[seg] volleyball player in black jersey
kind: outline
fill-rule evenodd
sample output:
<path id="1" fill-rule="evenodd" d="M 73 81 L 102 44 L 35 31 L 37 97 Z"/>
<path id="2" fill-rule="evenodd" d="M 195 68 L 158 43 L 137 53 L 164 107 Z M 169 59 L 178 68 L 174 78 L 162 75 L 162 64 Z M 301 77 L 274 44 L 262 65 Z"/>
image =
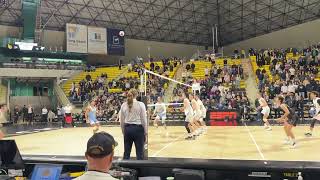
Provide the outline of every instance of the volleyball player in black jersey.
<path id="1" fill-rule="evenodd" d="M 292 109 L 288 107 L 288 105 L 284 103 L 284 97 L 280 96 L 278 96 L 277 98 L 276 96 L 275 102 L 283 113 L 283 115 L 278 119 L 276 120 L 280 123 L 283 123 L 284 127 L 284 130 L 287 136 L 287 139 L 285 143 L 291 145 L 292 149 L 296 147 L 296 142 L 295 137 L 292 131 L 292 128 L 295 127 L 299 119 L 298 118 L 298 117 Z"/>

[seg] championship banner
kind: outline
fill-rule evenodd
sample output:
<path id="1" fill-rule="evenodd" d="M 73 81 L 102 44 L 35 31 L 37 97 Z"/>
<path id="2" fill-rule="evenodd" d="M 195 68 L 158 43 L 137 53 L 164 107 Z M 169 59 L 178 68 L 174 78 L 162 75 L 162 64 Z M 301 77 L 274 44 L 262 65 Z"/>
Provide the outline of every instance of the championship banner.
<path id="1" fill-rule="evenodd" d="M 83 25 L 73 24 L 66 24 L 66 28 L 67 44 L 67 52 L 88 53 L 87 46 L 88 46 L 87 39 L 87 26 Z"/>
<path id="2" fill-rule="evenodd" d="M 108 27 L 107 32 L 107 46 L 108 46 L 107 50 L 109 55 L 115 55 L 124 56 L 125 54 L 125 46 L 124 35 L 124 31 L 119 29 L 109 29 Z"/>
<path id="3" fill-rule="evenodd" d="M 97 54 L 107 54 L 107 52 L 106 29 L 104 28 L 92 27 L 88 27 L 88 53 Z"/>

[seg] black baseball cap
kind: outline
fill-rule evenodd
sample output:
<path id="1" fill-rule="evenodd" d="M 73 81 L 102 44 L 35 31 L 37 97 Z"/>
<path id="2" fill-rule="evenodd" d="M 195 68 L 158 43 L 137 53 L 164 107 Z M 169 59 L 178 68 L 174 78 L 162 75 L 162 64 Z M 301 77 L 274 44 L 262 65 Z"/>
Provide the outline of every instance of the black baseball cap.
<path id="1" fill-rule="evenodd" d="M 96 133 L 88 140 L 87 144 L 87 148 L 86 155 L 87 155 L 94 158 L 101 158 L 109 155 L 113 152 L 115 148 L 118 144 L 114 139 L 113 136 L 105 132 L 98 132 L 100 133 Z"/>

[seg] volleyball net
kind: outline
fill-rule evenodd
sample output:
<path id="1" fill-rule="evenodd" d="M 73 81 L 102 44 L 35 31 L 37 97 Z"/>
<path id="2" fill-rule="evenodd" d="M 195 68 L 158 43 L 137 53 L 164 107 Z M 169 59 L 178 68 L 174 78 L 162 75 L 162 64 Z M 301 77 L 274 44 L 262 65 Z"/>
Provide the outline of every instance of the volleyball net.
<path id="1" fill-rule="evenodd" d="M 160 78 L 167 80 L 168 88 L 170 83 L 174 83 L 184 87 L 187 88 L 192 88 L 192 86 L 190 85 L 176 80 L 154 72 L 147 69 L 143 69 L 143 75 L 141 75 L 140 80 L 141 83 L 140 88 L 140 92 L 143 92 L 145 96 L 148 96 L 148 90 L 147 92 L 148 86 L 148 75 L 152 75 L 157 77 Z M 166 103 L 165 99 L 161 104 L 162 105 L 174 107 L 183 105 L 184 104 L 180 102 L 168 101 Z M 160 105 L 155 103 L 150 103 L 146 105 L 148 106 L 146 107 L 155 107 Z M 167 94 L 171 92 L 167 92 L 163 95 L 163 99 L 166 95 Z M 180 101 L 179 99 L 178 101 Z"/>

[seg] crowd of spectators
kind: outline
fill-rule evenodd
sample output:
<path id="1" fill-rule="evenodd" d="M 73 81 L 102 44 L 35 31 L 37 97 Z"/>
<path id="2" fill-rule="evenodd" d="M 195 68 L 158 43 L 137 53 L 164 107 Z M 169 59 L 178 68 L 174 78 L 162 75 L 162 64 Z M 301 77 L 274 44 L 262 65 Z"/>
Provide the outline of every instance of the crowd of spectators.
<path id="1" fill-rule="evenodd" d="M 246 94 L 245 90 L 240 88 L 240 83 L 244 76 L 244 72 L 242 66 L 234 64 L 229 66 L 226 59 L 224 63 L 224 67 L 217 66 L 213 59 L 211 70 L 207 66 L 205 69 L 205 75 L 204 79 L 197 80 L 192 77 L 192 62 L 190 68 L 186 68 L 182 76 L 183 82 L 192 86 L 193 91 L 198 91 L 201 99 L 208 110 L 225 110 L 236 109 L 240 112 L 242 116 L 249 113 L 250 109 L 250 103 Z M 179 102 L 179 97 L 182 92 L 188 92 L 190 88 L 186 86 L 182 85 L 178 85 L 173 91 L 173 98 L 170 100 L 173 102 Z"/>
<path id="2" fill-rule="evenodd" d="M 77 85 L 74 81 L 72 84 L 69 95 L 72 99 L 74 101 L 80 101 L 82 102 L 88 99 L 92 99 L 92 97 L 94 97 L 98 95 L 101 95 L 107 88 L 105 85 L 107 78 L 107 74 L 104 73 L 97 77 L 93 80 L 91 76 L 89 75 L 87 75 L 85 79 L 81 80 Z"/>
<path id="3" fill-rule="evenodd" d="M 138 76 L 130 77 L 122 77 L 109 81 L 107 79 L 108 75 L 104 73 L 99 76 L 94 78 L 88 75 L 84 79 L 77 83 L 73 81 L 70 91 L 69 97 L 74 101 L 78 101 L 83 102 L 87 100 L 96 99 L 98 112 L 97 117 L 99 118 L 108 117 L 116 120 L 121 105 L 123 101 L 123 94 L 121 93 L 109 93 L 109 89 L 121 89 L 122 92 L 124 92 L 132 88 L 138 89 L 142 87 L 140 87 L 140 75 L 142 75 L 144 67 L 154 72 L 163 76 L 169 77 L 169 73 L 173 71 L 175 67 L 182 63 L 180 59 L 173 57 L 175 58 L 165 58 L 160 62 L 155 62 L 151 59 L 148 67 L 141 61 L 133 61 L 128 65 L 128 69 L 129 73 L 134 72 L 138 73 Z M 155 103 L 158 96 L 164 96 L 165 88 L 168 84 L 168 80 L 162 78 L 151 74 L 147 74 L 147 91 L 149 103 Z M 86 71 L 90 72 L 96 70 L 91 68 L 94 66 L 88 66 Z M 77 116 L 79 120 L 83 119 L 83 113 Z"/>
<path id="4" fill-rule="evenodd" d="M 96 103 L 97 109 L 97 118 L 106 118 L 111 121 L 117 121 L 118 119 L 118 115 L 121 105 L 124 101 L 125 98 L 124 97 L 123 93 L 108 93 L 106 92 L 102 95 L 98 96 L 96 100 L 97 104 Z"/>
<path id="5" fill-rule="evenodd" d="M 320 85 L 319 80 L 316 79 L 319 73 L 320 61 L 320 56 L 319 52 L 320 44 L 303 49 L 300 53 L 297 49 L 269 49 L 256 51 L 250 50 L 250 52 L 257 56 L 256 62 L 260 68 L 255 71 L 258 79 L 258 87 L 263 96 L 267 101 L 273 107 L 274 113 L 273 112 L 275 118 L 279 117 L 280 114 L 278 108 L 273 106 L 272 99 L 279 95 L 285 96 L 286 103 L 293 109 L 297 109 L 297 113 L 299 114 L 300 118 L 304 118 L 304 111 L 307 110 L 306 105 L 308 101 L 308 94 L 312 91 L 320 92 Z M 287 57 L 287 53 L 293 53 L 294 55 L 302 54 L 297 58 Z M 269 77 L 268 70 L 266 67 L 269 67 L 270 75 L 273 77 Z"/>

